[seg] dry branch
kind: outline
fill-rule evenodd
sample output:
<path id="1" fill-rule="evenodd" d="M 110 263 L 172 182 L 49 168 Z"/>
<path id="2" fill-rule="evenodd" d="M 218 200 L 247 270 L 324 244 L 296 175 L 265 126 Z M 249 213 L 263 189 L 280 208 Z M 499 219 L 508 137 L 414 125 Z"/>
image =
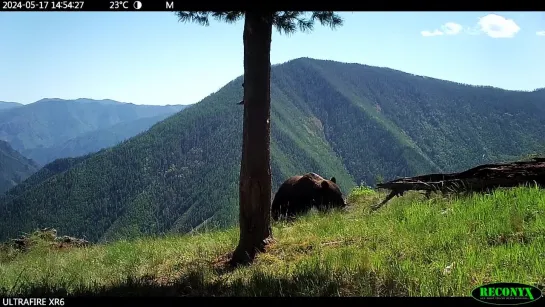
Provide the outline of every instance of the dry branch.
<path id="1" fill-rule="evenodd" d="M 490 164 L 481 165 L 459 173 L 441 174 L 431 174 L 412 177 L 406 177 L 383 183 L 376 185 L 379 188 L 392 190 L 384 201 L 372 207 L 375 210 L 386 204 L 389 200 L 396 196 L 402 196 L 406 191 L 413 190 L 425 191 L 427 196 L 432 192 L 452 193 L 467 192 L 479 192 L 492 190 L 501 187 L 513 187 L 528 184 L 532 185 L 536 184 L 541 187 L 545 187 L 545 158 L 533 158 L 533 161 L 523 161 L 506 163 Z"/>

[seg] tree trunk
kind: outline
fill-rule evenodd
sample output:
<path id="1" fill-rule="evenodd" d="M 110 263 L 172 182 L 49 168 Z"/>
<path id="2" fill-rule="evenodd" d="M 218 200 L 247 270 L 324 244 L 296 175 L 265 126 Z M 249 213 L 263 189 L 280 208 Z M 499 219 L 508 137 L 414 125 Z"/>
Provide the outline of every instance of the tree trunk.
<path id="1" fill-rule="evenodd" d="M 231 264 L 242 264 L 252 262 L 257 252 L 262 252 L 272 239 L 272 234 L 270 217 L 271 195 L 270 140 L 270 58 L 272 27 L 272 13 L 260 12 L 246 12 L 243 38 L 244 44 L 244 98 L 243 141 L 240 175 L 239 198 L 239 218 L 240 236 L 238 245 L 234 252 L 231 260 Z"/>

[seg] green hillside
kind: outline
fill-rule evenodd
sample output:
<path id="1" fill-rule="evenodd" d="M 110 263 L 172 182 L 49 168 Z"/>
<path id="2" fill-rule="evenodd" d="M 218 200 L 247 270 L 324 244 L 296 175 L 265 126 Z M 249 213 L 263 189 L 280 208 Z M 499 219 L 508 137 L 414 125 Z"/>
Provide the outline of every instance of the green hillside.
<path id="1" fill-rule="evenodd" d="M 396 177 L 440 171 L 456 171 L 487 162 L 511 159 L 533 152 L 542 152 L 545 141 L 545 109 L 542 98 L 543 92 L 517 92 L 485 87 L 476 87 L 412 75 L 389 69 L 302 58 L 273 67 L 271 84 L 272 114 L 272 171 L 274 192 L 285 178 L 295 174 L 312 171 L 327 177 L 335 176 L 345 194 L 362 181 L 373 185 L 377 178 L 392 179 Z M 23 188 L 11 191 L 0 208 L 0 237 L 5 238 L 40 227 L 54 227 L 62 232 L 96 241 L 102 241 L 168 232 L 187 232 L 199 227 L 228 226 L 237 221 L 238 175 L 239 171 L 243 106 L 237 104 L 242 95 L 242 78 L 238 78 L 195 105 L 156 124 L 147 131 L 118 145 L 87 157 L 66 170 L 54 175 L 46 175 Z"/>
<path id="2" fill-rule="evenodd" d="M 59 158 L 78 157 L 97 152 L 102 149 L 114 146 L 129 138 L 137 135 L 145 131 L 155 124 L 174 114 L 172 113 L 166 113 L 156 116 L 139 118 L 131 121 L 126 121 L 104 128 L 84 133 L 77 137 L 71 139 L 59 145 L 41 150 L 44 161 L 52 161 Z"/>
<path id="3" fill-rule="evenodd" d="M 531 187 L 497 190 L 491 194 L 446 198 L 436 195 L 428 200 L 413 191 L 400 198 L 396 198 L 378 211 L 370 213 L 369 206 L 378 202 L 385 194 L 362 188 L 355 189 L 350 196 L 348 210 L 322 214 L 314 211 L 292 223 L 273 223 L 273 234 L 276 240 L 265 254 L 260 254 L 251 266 L 227 270 L 223 264 L 238 243 L 238 228 L 191 235 L 172 235 L 160 238 L 145 238 L 80 248 L 64 248 L 60 250 L 49 247 L 47 242 L 37 239 L 28 252 L 22 253 L 7 249 L 0 251 L 0 296 L 64 296 L 79 295 L 108 296 L 314 296 L 398 296 L 427 297 L 470 296 L 473 289 L 484 284 L 496 282 L 519 282 L 545 289 L 545 263 L 542 259 L 545 246 L 545 191 Z"/>
<path id="4" fill-rule="evenodd" d="M 91 154 L 87 155 L 74 158 L 66 158 L 58 159 L 48 164 L 43 167 L 38 169 L 29 177 L 25 180 L 19 183 L 15 186 L 5 192 L 5 194 L 0 196 L 0 203 L 8 203 L 14 198 L 18 195 L 22 193 L 26 190 L 32 189 L 32 187 L 38 185 L 43 182 L 56 175 L 64 172 L 75 165 L 83 161 L 91 156 Z"/>
<path id="5" fill-rule="evenodd" d="M 33 103 L 5 110 L 0 113 L 0 139 L 8 142 L 15 149 L 25 156 L 32 159 L 41 165 L 48 163 L 58 158 L 65 157 L 64 145 L 72 139 L 80 137 L 86 133 L 109 128 L 117 124 L 130 122 L 141 118 L 154 117 L 162 115 L 171 115 L 186 107 L 181 105 L 171 106 L 137 105 L 129 103 L 123 103 L 111 100 L 102 100 L 80 99 L 73 100 L 53 99 L 43 99 Z M 112 146 L 109 138 L 104 136 L 105 144 L 95 144 L 100 148 Z M 74 153 L 91 153 L 83 148 L 75 148 Z M 109 130 L 101 130 L 107 135 L 112 135 Z M 96 141 L 104 141 L 99 137 Z M 135 127 L 141 127 L 138 123 Z"/>
<path id="6" fill-rule="evenodd" d="M 9 189 L 26 179 L 38 170 L 38 165 L 33 161 L 24 157 L 16 151 L 6 142 L 0 140 L 0 195 Z"/>

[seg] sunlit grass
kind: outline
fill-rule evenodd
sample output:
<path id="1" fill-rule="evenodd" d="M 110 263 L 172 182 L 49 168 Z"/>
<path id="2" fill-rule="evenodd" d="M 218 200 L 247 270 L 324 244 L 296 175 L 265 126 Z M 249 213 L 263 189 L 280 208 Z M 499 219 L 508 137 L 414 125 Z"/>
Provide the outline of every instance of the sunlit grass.
<path id="1" fill-rule="evenodd" d="M 261 254 L 252 266 L 226 270 L 216 263 L 233 250 L 238 240 L 238 229 L 182 236 L 174 235 L 158 238 L 148 238 L 63 250 L 53 250 L 44 245 L 36 247 L 25 253 L 5 251 L 0 254 L 0 295 L 74 294 L 149 295 L 327 296 L 468 296 L 475 286 L 491 282 L 518 282 L 541 286 L 545 283 L 545 191 L 533 187 L 498 190 L 491 194 L 477 194 L 465 197 L 444 197 L 438 194 L 428 199 L 415 192 L 392 200 L 377 212 L 370 212 L 369 206 L 380 201 L 385 194 L 360 186 L 349 197 L 350 207 L 344 211 L 336 211 L 326 214 L 314 212 L 291 223 L 276 223 L 273 230 L 276 241 L 265 254 Z"/>

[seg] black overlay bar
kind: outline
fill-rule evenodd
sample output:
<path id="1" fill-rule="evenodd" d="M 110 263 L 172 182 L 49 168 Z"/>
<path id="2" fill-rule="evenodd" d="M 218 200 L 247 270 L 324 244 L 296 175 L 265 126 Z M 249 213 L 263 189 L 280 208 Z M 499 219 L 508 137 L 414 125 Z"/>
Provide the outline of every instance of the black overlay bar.
<path id="1" fill-rule="evenodd" d="M 181 0 L 173 0 L 169 1 L 163 0 L 141 0 L 119 1 L 91 0 L 69 1 L 55 1 L 7 0 L 0 0 L 0 12 L 15 11 L 61 11 L 65 12 L 78 11 L 169 11 L 182 10 L 181 4 Z"/>

